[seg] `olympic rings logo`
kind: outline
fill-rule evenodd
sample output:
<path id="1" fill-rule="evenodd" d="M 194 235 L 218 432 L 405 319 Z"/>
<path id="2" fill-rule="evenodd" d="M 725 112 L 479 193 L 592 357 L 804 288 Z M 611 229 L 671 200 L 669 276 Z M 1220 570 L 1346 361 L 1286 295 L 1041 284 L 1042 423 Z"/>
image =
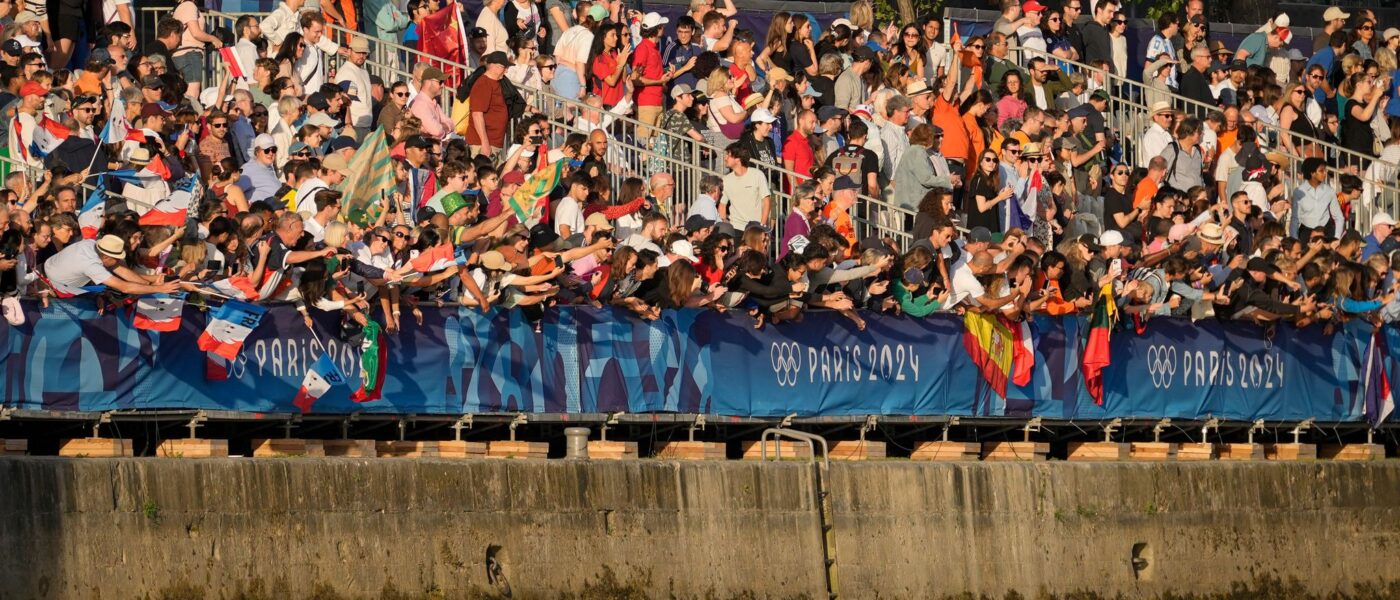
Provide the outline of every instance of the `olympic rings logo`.
<path id="1" fill-rule="evenodd" d="M 1176 371 L 1177 349 L 1173 346 L 1151 345 L 1148 349 L 1147 354 L 1148 368 L 1151 379 L 1155 388 L 1162 389 L 1170 388 Z"/>
<path id="2" fill-rule="evenodd" d="M 798 343 L 791 342 L 775 343 L 770 344 L 770 361 L 778 383 L 781 387 L 796 386 L 801 368 L 801 349 Z"/>

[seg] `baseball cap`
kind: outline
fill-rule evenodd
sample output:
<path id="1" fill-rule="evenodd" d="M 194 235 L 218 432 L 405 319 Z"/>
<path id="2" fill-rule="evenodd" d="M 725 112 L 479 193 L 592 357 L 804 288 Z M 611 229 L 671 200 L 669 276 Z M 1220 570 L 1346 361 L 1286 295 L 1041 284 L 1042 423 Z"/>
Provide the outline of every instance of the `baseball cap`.
<path id="1" fill-rule="evenodd" d="M 510 60 L 505 52 L 497 51 L 486 54 L 483 58 L 483 62 L 486 64 L 492 64 L 504 66 L 508 66 L 510 64 Z"/>
<path id="2" fill-rule="evenodd" d="M 852 62 L 870 61 L 874 62 L 877 58 L 875 51 L 865 46 L 859 46 L 852 51 Z"/>
<path id="3" fill-rule="evenodd" d="M 833 106 L 823 106 L 817 110 L 818 120 L 822 122 L 835 118 L 847 116 L 848 112 L 843 109 Z"/>
<path id="4" fill-rule="evenodd" d="M 545 248 L 557 242 L 560 238 L 558 234 L 554 232 L 550 225 L 545 223 L 538 223 L 529 230 L 529 245 L 533 248 Z"/>
<path id="5" fill-rule="evenodd" d="M 340 122 L 331 117 L 327 113 L 319 112 L 312 115 L 306 119 L 305 124 L 320 127 L 330 127 L 332 128 L 340 126 Z"/>
<path id="6" fill-rule="evenodd" d="M 1023 12 L 1044 12 L 1047 8 L 1042 4 L 1036 0 L 1027 0 L 1022 6 Z"/>
<path id="7" fill-rule="evenodd" d="M 427 150 L 431 150 L 434 144 L 432 139 L 425 135 L 419 134 L 417 135 L 411 136 L 405 140 L 405 147 Z"/>
<path id="8" fill-rule="evenodd" d="M 1350 18 L 1351 14 L 1343 11 L 1340 7 L 1332 6 L 1326 9 L 1323 14 L 1323 21 L 1331 21 L 1341 19 L 1346 19 Z"/>
<path id="9" fill-rule="evenodd" d="M 642 27 L 646 29 L 652 29 L 665 24 L 669 23 L 669 20 L 655 12 L 649 12 L 642 18 L 641 23 Z"/>
<path id="10" fill-rule="evenodd" d="M 146 89 L 158 89 L 163 88 L 164 84 L 160 77 L 153 75 L 148 75 L 142 78 L 142 87 Z"/>
<path id="11" fill-rule="evenodd" d="M 121 238 L 115 235 L 104 235 L 98 240 L 97 245 L 98 252 L 102 255 L 111 258 L 119 260 L 124 260 L 126 256 L 125 243 Z"/>
<path id="12" fill-rule="evenodd" d="M 1092 99 L 1099 99 L 1107 101 L 1109 99 L 1109 95 L 1107 91 L 1102 89 L 1098 89 L 1093 92 L 1090 97 Z"/>
<path id="13" fill-rule="evenodd" d="M 694 92 L 693 88 L 689 84 L 681 83 L 672 88 L 671 95 L 672 99 L 679 99 L 682 95 L 690 94 Z"/>
<path id="14" fill-rule="evenodd" d="M 509 185 L 510 184 L 520 185 L 524 183 L 525 179 L 524 174 L 518 170 L 511 170 L 503 175 L 501 178 L 501 183 Z"/>
<path id="15" fill-rule="evenodd" d="M 308 95 L 306 101 L 307 105 L 322 111 L 328 110 L 330 105 L 328 100 L 324 94 L 318 91 Z"/>
<path id="16" fill-rule="evenodd" d="M 30 80 L 23 83 L 20 89 L 20 97 L 26 97 L 32 95 L 44 96 L 48 94 L 48 89 L 38 82 L 33 80 Z"/>
<path id="17" fill-rule="evenodd" d="M 707 219 L 703 216 L 698 214 L 694 214 L 687 217 L 684 223 L 686 231 L 693 233 L 702 229 L 713 227 L 715 223 L 714 221 Z"/>
<path id="18" fill-rule="evenodd" d="M 149 102 L 144 104 L 140 113 L 141 118 L 161 117 L 166 118 L 170 118 L 171 114 L 157 103 L 151 103 Z"/>
<path id="19" fill-rule="evenodd" d="M 1242 60 L 1237 59 L 1230 62 L 1229 67 L 1231 71 L 1248 71 L 1247 63 Z"/>
<path id="20" fill-rule="evenodd" d="M 1396 226 L 1396 220 L 1387 213 L 1383 212 L 1379 212 L 1371 221 L 1371 227 L 1373 228 L 1380 225 L 1385 225 Z"/>
<path id="21" fill-rule="evenodd" d="M 793 81 L 794 79 L 792 75 L 785 69 L 781 67 L 775 67 L 766 72 L 766 79 L 771 83 L 776 83 L 779 81 Z"/>
<path id="22" fill-rule="evenodd" d="M 585 221 L 585 227 L 593 227 L 598 230 L 607 231 L 611 231 L 615 228 L 601 212 L 597 212 L 588 216 Z"/>
<path id="23" fill-rule="evenodd" d="M 1386 29 L 1381 36 L 1383 41 L 1387 41 L 1394 37 L 1400 36 L 1400 28 L 1391 27 Z"/>
<path id="24" fill-rule="evenodd" d="M 1093 111 L 1093 108 L 1086 104 L 1082 104 L 1075 107 L 1068 112 L 1068 115 L 1071 119 L 1076 118 L 1088 118 Z"/>
<path id="25" fill-rule="evenodd" d="M 818 98 L 822 96 L 821 92 L 820 92 L 813 86 L 808 85 L 802 92 L 801 97 L 805 97 Z"/>
<path id="26" fill-rule="evenodd" d="M 766 109 L 760 108 L 753 113 L 751 120 L 756 123 L 765 123 L 770 124 L 779 120 Z"/>
<path id="27" fill-rule="evenodd" d="M 369 46 L 368 39 L 362 36 L 357 36 L 349 42 L 349 47 L 352 52 L 363 53 L 369 53 Z"/>
<path id="28" fill-rule="evenodd" d="M 854 106 L 850 114 L 859 116 L 862 112 L 869 119 L 874 113 L 874 109 L 871 105 L 865 104 L 862 104 Z"/>
<path id="29" fill-rule="evenodd" d="M 321 161 L 321 166 L 324 170 L 339 172 L 348 176 L 351 172 L 348 163 L 342 154 L 329 154 Z"/>
<path id="30" fill-rule="evenodd" d="M 24 51 L 23 47 L 17 39 L 9 39 L 0 44 L 0 49 L 7 55 L 14 57 L 19 57 L 23 55 Z"/>
<path id="31" fill-rule="evenodd" d="M 978 227 L 974 227 L 967 233 L 967 241 L 970 243 L 989 243 L 993 241 L 993 236 L 988 228 L 979 226 Z"/>
<path id="32" fill-rule="evenodd" d="M 691 262 L 698 262 L 699 259 L 695 256 L 694 248 L 690 241 L 685 239 L 677 240 L 670 245 L 670 252 Z"/>
<path id="33" fill-rule="evenodd" d="M 1098 243 L 1098 239 L 1093 233 L 1087 233 L 1082 235 L 1078 238 L 1078 242 L 1085 245 L 1090 252 L 1097 252 L 1103 249 Z"/>
<path id="34" fill-rule="evenodd" d="M 1100 235 L 1098 242 L 1100 245 L 1106 247 L 1120 245 L 1124 243 L 1124 239 L 1120 231 L 1114 230 L 1109 230 Z"/>
<path id="35" fill-rule="evenodd" d="M 439 68 L 430 66 L 423 71 L 421 78 L 424 81 L 432 80 L 441 81 L 446 81 L 446 74 Z"/>
<path id="36" fill-rule="evenodd" d="M 508 271 L 513 270 L 513 266 L 507 261 L 502 253 L 498 251 L 492 250 L 481 254 L 479 258 L 479 262 L 482 267 L 488 270 L 495 271 Z"/>
<path id="37" fill-rule="evenodd" d="M 41 21 L 41 19 L 35 12 L 25 10 L 21 12 L 15 17 L 14 22 L 17 26 L 31 22 Z"/>
<path id="38" fill-rule="evenodd" d="M 295 154 L 300 152 L 309 150 L 310 148 L 307 144 L 302 141 L 297 140 L 291 143 L 288 149 L 288 154 Z"/>
<path id="39" fill-rule="evenodd" d="M 470 35 L 471 39 L 476 39 L 489 37 L 489 33 L 485 29 L 481 27 L 476 27 L 471 30 Z"/>
<path id="40" fill-rule="evenodd" d="M 589 9 L 587 15 L 591 17 L 594 21 L 601 22 L 609 18 L 610 14 L 607 8 L 599 4 L 593 4 Z"/>
<path id="41" fill-rule="evenodd" d="M 254 139 L 252 144 L 253 148 L 261 150 L 275 148 L 276 144 L 274 138 L 268 134 L 264 133 L 262 134 L 258 134 Z"/>
<path id="42" fill-rule="evenodd" d="M 331 140 L 328 145 L 328 151 L 332 153 L 347 149 L 358 149 L 359 143 L 351 137 L 345 135 L 341 135 Z"/>
<path id="43" fill-rule="evenodd" d="M 860 185 L 856 180 L 849 176 L 843 176 L 841 177 L 837 177 L 833 185 L 833 191 L 856 190 L 860 189 Z"/>

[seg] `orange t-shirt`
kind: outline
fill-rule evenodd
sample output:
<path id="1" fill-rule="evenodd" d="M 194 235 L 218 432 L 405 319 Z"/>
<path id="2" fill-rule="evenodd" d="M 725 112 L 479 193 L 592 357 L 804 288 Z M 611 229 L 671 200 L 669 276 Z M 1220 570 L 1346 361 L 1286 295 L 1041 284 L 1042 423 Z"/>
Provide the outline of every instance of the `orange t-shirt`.
<path id="1" fill-rule="evenodd" d="M 1218 134 L 1218 142 L 1216 146 L 1216 159 L 1218 159 L 1225 149 L 1230 148 L 1234 145 L 1237 137 L 1238 131 L 1228 131 Z"/>
<path id="2" fill-rule="evenodd" d="M 935 101 L 932 111 L 931 123 L 943 129 L 944 138 L 941 147 L 941 154 L 950 159 L 965 160 L 969 144 L 968 137 L 957 104 L 948 101 L 939 95 Z"/>
<path id="3" fill-rule="evenodd" d="M 856 249 L 858 246 L 851 217 L 846 210 L 837 211 L 834 203 L 828 203 L 823 209 L 823 217 L 830 222 L 835 231 L 849 242 L 851 249 Z"/>
<path id="4" fill-rule="evenodd" d="M 1150 206 L 1153 199 L 1159 190 L 1158 184 L 1149 178 L 1144 178 L 1139 183 L 1134 192 L 1133 201 L 1133 207 L 1146 210 Z"/>
<path id="5" fill-rule="evenodd" d="M 975 165 L 978 158 L 986 147 L 986 143 L 979 123 L 976 117 L 969 113 L 962 116 L 963 126 L 967 134 L 969 140 L 968 149 L 965 160 L 967 165 Z"/>

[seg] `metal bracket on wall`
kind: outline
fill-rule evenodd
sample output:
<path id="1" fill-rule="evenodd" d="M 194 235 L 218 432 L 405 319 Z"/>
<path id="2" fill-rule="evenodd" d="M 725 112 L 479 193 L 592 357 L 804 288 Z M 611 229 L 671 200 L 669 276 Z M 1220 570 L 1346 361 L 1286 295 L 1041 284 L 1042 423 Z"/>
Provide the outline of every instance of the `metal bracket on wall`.
<path id="1" fill-rule="evenodd" d="M 189 431 L 189 439 L 197 439 L 197 428 L 209 419 L 208 418 L 205 412 L 201 410 L 194 415 L 187 423 L 185 426 Z"/>
<path id="2" fill-rule="evenodd" d="M 1315 418 L 1309 418 L 1296 425 L 1295 428 L 1290 431 L 1293 437 L 1293 444 L 1301 444 L 1301 435 L 1311 428 L 1315 422 Z"/>
<path id="3" fill-rule="evenodd" d="M 1115 419 L 1103 426 L 1104 438 L 1104 442 L 1108 443 L 1112 442 L 1112 436 L 1114 432 L 1120 430 L 1122 426 L 1122 418 L 1115 418 Z"/>
<path id="4" fill-rule="evenodd" d="M 1201 432 L 1202 434 L 1201 443 L 1208 443 L 1208 435 L 1211 430 L 1215 430 L 1218 435 L 1219 429 L 1219 420 L 1211 415 L 1203 426 Z"/>
<path id="5" fill-rule="evenodd" d="M 454 431 L 454 441 L 461 441 L 462 429 L 471 429 L 473 425 L 473 415 L 469 413 L 457 419 L 450 428 Z"/>
<path id="6" fill-rule="evenodd" d="M 1023 442 L 1031 442 L 1031 433 L 1042 431 L 1042 417 L 1035 417 L 1025 424 L 1023 428 Z"/>
<path id="7" fill-rule="evenodd" d="M 777 428 L 786 429 L 791 427 L 793 421 L 798 415 L 797 413 L 793 413 L 784 417 Z"/>
<path id="8" fill-rule="evenodd" d="M 688 441 L 693 442 L 696 440 L 694 439 L 696 430 L 703 430 L 707 423 L 705 414 L 701 413 L 696 415 L 696 419 L 688 428 Z"/>
<path id="9" fill-rule="evenodd" d="M 859 441 L 863 444 L 866 440 L 866 433 L 873 430 L 878 426 L 878 419 L 876 415 L 867 415 L 866 419 L 859 431 Z"/>
<path id="10" fill-rule="evenodd" d="M 1255 420 L 1247 432 L 1247 442 L 1252 445 L 1254 442 L 1255 433 L 1264 431 L 1265 427 L 1265 423 L 1263 419 Z"/>
<path id="11" fill-rule="evenodd" d="M 349 430 L 351 423 L 357 421 L 359 416 L 359 412 L 355 412 L 346 416 L 346 418 L 341 421 L 341 439 L 349 439 Z"/>
<path id="12" fill-rule="evenodd" d="M 99 420 L 93 424 L 91 437 L 96 438 L 100 438 L 100 426 L 104 424 L 110 424 L 112 421 L 111 412 L 105 412 L 100 415 Z"/>
<path id="13" fill-rule="evenodd" d="M 528 423 L 528 419 L 525 413 L 518 413 L 509 425 L 509 440 L 513 442 L 516 441 L 516 433 L 518 426 Z"/>
<path id="14" fill-rule="evenodd" d="M 941 442 L 948 442 L 951 428 L 960 424 L 960 417 L 956 416 L 951 416 L 942 431 L 941 438 Z"/>
<path id="15" fill-rule="evenodd" d="M 607 432 L 610 426 L 614 426 L 619 424 L 619 418 L 627 412 L 624 411 L 619 411 L 609 415 L 609 416 L 600 427 L 600 441 L 607 442 Z"/>
<path id="16" fill-rule="evenodd" d="M 1161 435 L 1167 428 L 1171 426 L 1171 418 L 1162 418 L 1153 428 L 1153 439 L 1154 443 L 1160 442 Z"/>

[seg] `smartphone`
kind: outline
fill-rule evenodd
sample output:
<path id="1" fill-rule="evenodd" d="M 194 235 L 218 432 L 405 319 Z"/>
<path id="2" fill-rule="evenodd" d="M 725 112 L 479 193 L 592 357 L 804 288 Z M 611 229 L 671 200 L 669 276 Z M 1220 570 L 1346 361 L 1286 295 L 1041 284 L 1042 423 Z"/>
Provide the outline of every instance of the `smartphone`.
<path id="1" fill-rule="evenodd" d="M 537 145 L 542 144 L 544 140 L 543 136 L 529 136 L 528 141 L 530 144 Z"/>
<path id="2" fill-rule="evenodd" d="M 1116 278 L 1122 275 L 1123 268 L 1122 259 L 1114 259 L 1109 267 L 1109 274 Z"/>

